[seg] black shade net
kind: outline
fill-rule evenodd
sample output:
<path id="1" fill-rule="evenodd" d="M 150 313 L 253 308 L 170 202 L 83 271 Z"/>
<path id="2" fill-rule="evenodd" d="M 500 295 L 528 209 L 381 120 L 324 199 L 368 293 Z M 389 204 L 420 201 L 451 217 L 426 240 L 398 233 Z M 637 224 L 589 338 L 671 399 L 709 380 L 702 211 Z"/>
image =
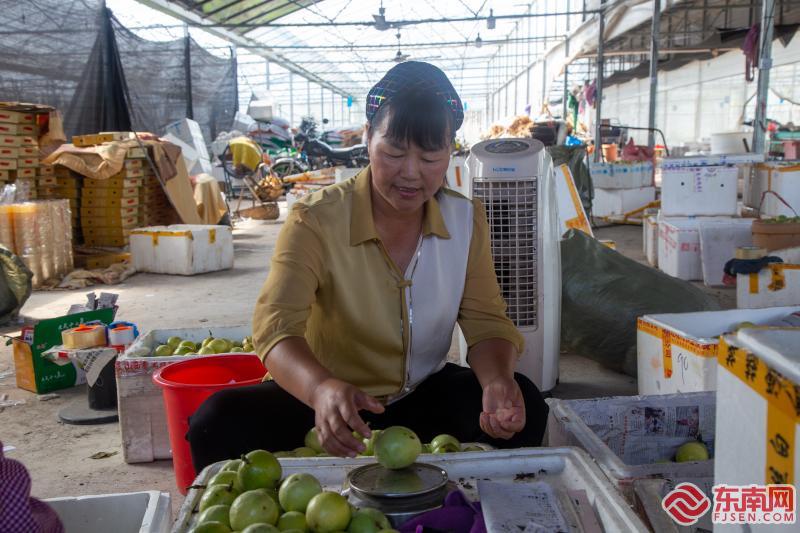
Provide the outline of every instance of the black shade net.
<path id="1" fill-rule="evenodd" d="M 0 0 L 0 8 L 4 21 L 0 29 L 0 101 L 18 101 L 51 105 L 62 111 L 67 135 L 134 130 L 161 133 L 167 124 L 188 117 L 198 121 L 207 141 L 213 140 L 219 132 L 230 130 L 237 107 L 236 62 L 234 57 L 220 58 L 209 53 L 189 37 L 163 42 L 145 40 L 128 31 L 99 0 Z"/>

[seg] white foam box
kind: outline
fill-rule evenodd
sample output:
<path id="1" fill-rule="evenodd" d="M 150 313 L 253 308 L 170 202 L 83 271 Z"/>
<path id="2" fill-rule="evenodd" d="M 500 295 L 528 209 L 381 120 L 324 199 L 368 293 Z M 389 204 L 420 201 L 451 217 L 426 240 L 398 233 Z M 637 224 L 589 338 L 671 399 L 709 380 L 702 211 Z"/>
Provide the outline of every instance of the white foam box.
<path id="1" fill-rule="evenodd" d="M 595 196 L 592 204 L 592 215 L 596 217 L 618 215 L 622 215 L 640 208 L 654 201 L 656 191 L 655 187 L 639 187 L 641 188 L 623 189 L 613 189 L 595 188 L 594 191 Z"/>
<path id="2" fill-rule="evenodd" d="M 722 338 L 718 355 L 718 380 L 717 397 L 719 405 L 725 407 L 718 411 L 716 425 L 717 443 L 714 479 L 716 484 L 744 485 L 791 484 L 797 488 L 800 471 L 800 366 L 800 328 L 775 329 L 745 329 Z M 773 525 L 752 525 L 742 526 L 715 527 L 715 531 L 797 531 L 797 525 L 778 528 Z"/>
<path id="3" fill-rule="evenodd" d="M 702 277 L 704 284 L 711 287 L 724 286 L 724 267 L 727 262 L 735 257 L 737 247 L 752 246 L 752 219 L 735 218 L 711 217 L 699 219 L 699 234 Z"/>
<path id="4" fill-rule="evenodd" d="M 689 527 L 680 527 L 671 516 L 663 508 L 662 501 L 678 484 L 687 482 L 692 483 L 700 489 L 709 499 L 713 499 L 713 491 L 714 479 L 710 477 L 682 477 L 675 479 L 646 479 L 636 480 L 633 484 L 636 497 L 635 508 L 638 514 L 651 526 L 651 530 L 660 533 L 704 533 L 713 531 L 713 525 L 711 513 L 706 513 L 697 519 L 697 523 Z"/>
<path id="5" fill-rule="evenodd" d="M 658 268 L 667 274 L 685 280 L 702 280 L 702 265 L 700 255 L 699 223 L 696 219 L 684 218 L 660 218 L 659 223 L 658 246 Z"/>
<path id="6" fill-rule="evenodd" d="M 633 481 L 655 477 L 670 478 L 696 476 L 700 477 L 713 475 L 713 460 L 679 463 L 669 462 L 681 445 L 700 436 L 713 456 L 716 401 L 713 391 L 670 395 L 609 397 L 580 400 L 551 400 L 547 429 L 548 446 L 576 446 L 584 450 L 595 460 L 611 481 L 631 504 L 635 501 Z"/>
<path id="7" fill-rule="evenodd" d="M 479 500 L 478 482 L 483 480 L 519 484 L 543 482 L 555 490 L 569 495 L 582 528 L 577 526 L 573 531 L 628 533 L 640 533 L 648 530 L 594 462 L 584 451 L 573 448 L 519 448 L 515 449 L 441 454 L 427 454 L 420 456 L 420 462 L 437 466 L 446 472 L 452 484 L 462 491 L 469 501 Z M 358 467 L 374 464 L 374 457 L 352 458 L 279 458 L 284 476 L 302 472 L 310 472 L 319 480 L 324 490 L 340 492 L 349 472 Z M 173 533 L 187 533 L 196 525 L 199 502 L 210 479 L 221 470 L 226 460 L 207 466 L 197 477 L 182 504 L 172 530 Z M 531 472 L 536 476 L 519 476 Z"/>
<path id="8" fill-rule="evenodd" d="M 800 264 L 772 263 L 757 273 L 747 274 L 737 274 L 737 307 L 750 309 L 781 306 L 800 305 Z"/>
<path id="9" fill-rule="evenodd" d="M 67 533 L 75 532 L 88 533 L 106 533 L 110 531 L 136 533 L 169 533 L 171 524 L 171 498 L 168 492 L 145 491 L 139 492 L 54 498 L 44 500 L 58 515 Z"/>
<path id="10" fill-rule="evenodd" d="M 130 246 L 134 267 L 140 272 L 182 275 L 191 275 L 228 269 L 234 267 L 232 227 L 221 225 L 173 225 L 171 226 L 156 226 L 136 229 L 130 235 Z"/>
<path id="11" fill-rule="evenodd" d="M 741 309 L 700 312 L 644 315 L 637 320 L 637 366 L 638 392 L 645 395 L 668 394 L 716 390 L 716 358 L 720 336 L 734 330 L 739 323 L 746 322 L 762 325 L 778 320 L 800 309 L 800 305 L 762 309 Z"/>
<path id="12" fill-rule="evenodd" d="M 643 251 L 647 261 L 651 266 L 656 267 L 658 266 L 658 254 L 659 228 L 658 217 L 653 215 L 643 218 Z"/>
<path id="13" fill-rule="evenodd" d="M 142 334 L 117 359 L 115 363 L 120 429 L 124 461 L 128 463 L 150 462 L 160 459 L 168 459 L 172 457 L 161 389 L 152 382 L 152 375 L 157 369 L 177 361 L 207 357 L 216 357 L 212 355 L 195 355 L 156 357 L 151 355 L 158 345 L 165 344 L 168 338 L 175 336 L 198 343 L 209 336 L 239 340 L 252 334 L 249 326 L 213 326 L 206 328 L 190 328 L 153 330 Z"/>
<path id="14" fill-rule="evenodd" d="M 185 143 L 191 146 L 196 152 L 198 157 L 207 161 L 210 159 L 202 131 L 198 123 L 192 119 L 184 118 L 167 125 L 164 129 L 164 133 L 174 135 Z"/>
<path id="15" fill-rule="evenodd" d="M 800 164 L 794 163 L 765 163 L 757 166 L 758 180 L 760 185 L 758 201 L 753 207 L 758 208 L 761 201 L 761 191 L 772 191 L 778 194 L 800 214 Z M 775 217 L 780 216 L 795 217 L 795 213 L 773 194 L 766 194 L 761 210 L 761 215 L 768 217 Z"/>
<path id="16" fill-rule="evenodd" d="M 662 167 L 661 198 L 661 211 L 664 216 L 733 216 L 737 215 L 737 189 L 738 169 L 734 166 L 707 166 L 687 167 L 666 165 Z"/>
<path id="17" fill-rule="evenodd" d="M 652 186 L 654 182 L 653 179 L 653 166 L 652 162 L 619 162 L 610 163 L 604 162 L 591 162 L 589 168 L 594 188 L 613 189 L 634 189 Z"/>

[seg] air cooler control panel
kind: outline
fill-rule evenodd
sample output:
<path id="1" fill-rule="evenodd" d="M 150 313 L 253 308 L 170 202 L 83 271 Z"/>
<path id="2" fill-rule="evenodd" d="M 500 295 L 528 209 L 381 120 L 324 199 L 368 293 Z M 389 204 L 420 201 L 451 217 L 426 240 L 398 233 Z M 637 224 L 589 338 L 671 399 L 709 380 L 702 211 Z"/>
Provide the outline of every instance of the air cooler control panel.
<path id="1" fill-rule="evenodd" d="M 482 142 L 472 147 L 469 165 L 472 177 L 489 178 L 499 178 L 516 179 L 537 176 L 543 171 L 545 148 L 541 142 L 534 139 L 521 138 L 517 139 L 497 139 Z"/>

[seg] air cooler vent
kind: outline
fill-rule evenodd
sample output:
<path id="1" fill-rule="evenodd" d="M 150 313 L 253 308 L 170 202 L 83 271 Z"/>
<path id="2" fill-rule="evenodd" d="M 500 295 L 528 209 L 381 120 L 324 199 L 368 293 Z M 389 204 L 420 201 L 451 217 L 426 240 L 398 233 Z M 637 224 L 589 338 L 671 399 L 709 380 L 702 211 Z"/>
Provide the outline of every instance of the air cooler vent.
<path id="1" fill-rule="evenodd" d="M 473 180 L 473 196 L 481 200 L 485 207 L 489 224 L 491 247 L 495 268 L 502 294 L 508 305 L 507 314 L 517 327 L 537 326 L 537 308 L 538 226 L 537 199 L 538 179 L 533 176 L 522 179 L 493 179 L 477 178 Z"/>

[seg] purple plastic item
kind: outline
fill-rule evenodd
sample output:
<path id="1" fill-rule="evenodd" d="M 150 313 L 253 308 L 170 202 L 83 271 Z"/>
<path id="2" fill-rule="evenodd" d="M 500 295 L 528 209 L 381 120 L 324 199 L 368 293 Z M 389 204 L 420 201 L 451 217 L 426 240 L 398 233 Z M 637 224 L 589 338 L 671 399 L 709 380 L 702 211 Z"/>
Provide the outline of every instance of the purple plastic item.
<path id="1" fill-rule="evenodd" d="M 402 533 L 421 533 L 425 527 L 443 531 L 451 531 L 455 533 L 486 533 L 480 502 L 470 502 L 459 489 L 451 492 L 446 496 L 444 505 L 442 508 L 427 512 L 403 524 L 398 530 Z"/>
<path id="2" fill-rule="evenodd" d="M 64 533 L 64 528 L 54 510 L 45 503 L 30 497 L 31 480 L 26 468 L 18 461 L 4 458 L 2 443 L 0 441 L 0 530 L 4 533 Z"/>

